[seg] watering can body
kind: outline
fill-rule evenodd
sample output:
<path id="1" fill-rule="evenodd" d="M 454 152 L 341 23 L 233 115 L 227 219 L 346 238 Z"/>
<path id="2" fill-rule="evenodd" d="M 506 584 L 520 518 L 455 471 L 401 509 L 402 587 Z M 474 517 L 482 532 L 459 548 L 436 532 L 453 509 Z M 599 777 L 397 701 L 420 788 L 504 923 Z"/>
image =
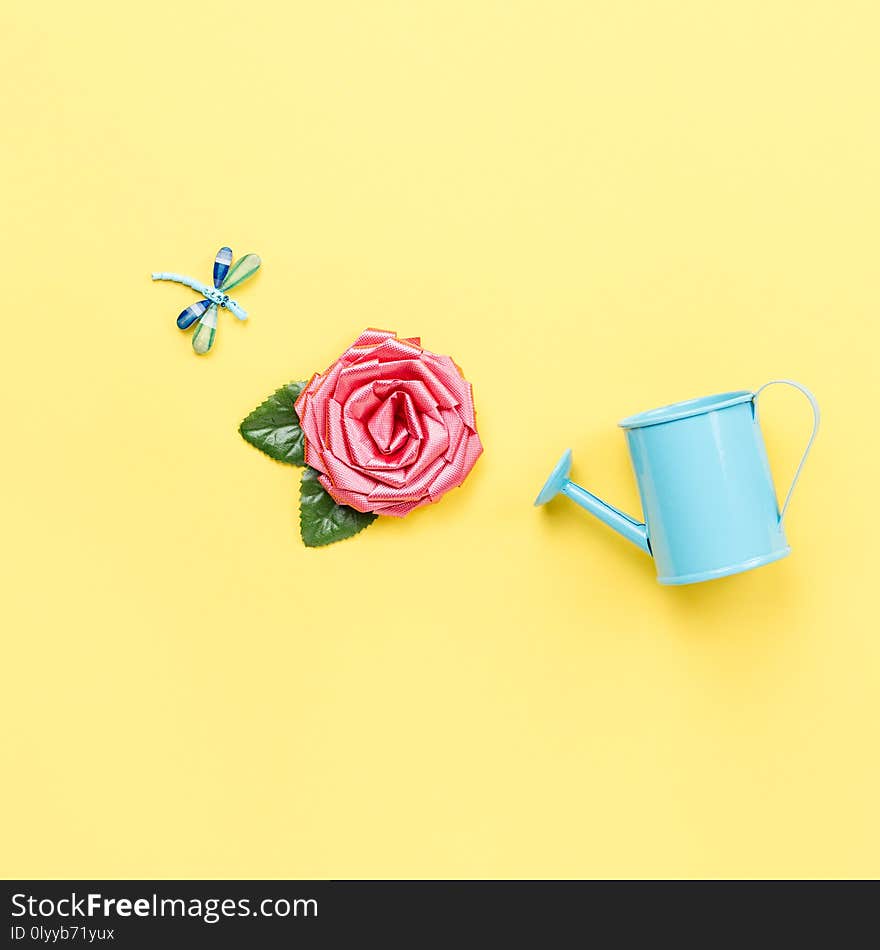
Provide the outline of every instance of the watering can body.
<path id="1" fill-rule="evenodd" d="M 818 428 L 818 407 L 810 392 L 789 380 L 775 380 L 794 386 L 806 395 L 814 409 L 814 430 L 783 506 L 780 512 L 758 416 L 757 397 L 761 391 L 738 391 L 682 402 L 627 418 L 619 424 L 625 431 L 645 519 L 639 522 L 569 480 L 570 452 L 563 456 L 535 503 L 541 505 L 558 492 L 566 495 L 654 557 L 660 584 L 679 585 L 701 582 L 748 570 L 785 557 L 790 551 L 784 531 L 784 517 L 795 483 Z"/>

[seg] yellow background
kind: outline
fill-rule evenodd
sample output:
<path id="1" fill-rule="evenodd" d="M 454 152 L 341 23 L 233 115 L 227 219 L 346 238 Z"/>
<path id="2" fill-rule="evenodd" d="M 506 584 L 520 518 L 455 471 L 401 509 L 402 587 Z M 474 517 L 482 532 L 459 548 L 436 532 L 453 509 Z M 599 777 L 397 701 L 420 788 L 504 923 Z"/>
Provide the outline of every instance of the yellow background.
<path id="1" fill-rule="evenodd" d="M 309 876 L 876 875 L 880 872 L 880 640 L 877 621 L 877 416 L 880 10 L 875 2 L 549 2 L 177 3 L 11 5 L 2 12 L 2 98 L 3 614 L 2 873 L 8 876 Z M 539 512 L 530 503 L 563 447 L 574 447 L 576 479 L 634 514 L 639 506 L 618 418 L 674 400 L 758 384 L 783 374 L 811 386 L 824 409 L 823 427 L 789 513 L 790 558 L 749 574 L 680 590 L 657 586 L 650 560 L 563 500 Z M 485 453 L 464 488 L 404 521 L 380 521 L 353 542 L 305 551 L 297 536 L 297 471 L 264 458 L 237 436 L 238 421 L 278 385 L 324 368 L 366 325 L 395 329 L 456 358 L 474 385 Z M 253 319 L 243 325 L 222 314 L 214 353 L 199 360 L 173 320 L 195 296 L 180 286 L 150 283 L 150 270 L 169 268 L 207 279 L 217 246 L 262 254 L 264 269 L 236 295 Z M 809 409 L 797 393 L 769 391 L 762 418 L 781 494 L 809 431 Z"/>

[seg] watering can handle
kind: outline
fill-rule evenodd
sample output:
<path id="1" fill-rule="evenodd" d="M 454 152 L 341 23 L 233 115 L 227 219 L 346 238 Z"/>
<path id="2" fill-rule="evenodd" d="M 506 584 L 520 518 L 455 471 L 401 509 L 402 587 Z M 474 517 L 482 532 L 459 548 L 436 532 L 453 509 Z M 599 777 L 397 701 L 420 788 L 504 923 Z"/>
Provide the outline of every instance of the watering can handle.
<path id="1" fill-rule="evenodd" d="M 757 415 L 757 398 L 763 390 L 772 385 L 779 384 L 789 385 L 800 391 L 809 401 L 813 410 L 814 420 L 812 432 L 797 468 L 791 485 L 789 489 L 779 516 L 779 523 L 782 524 L 794 489 L 799 478 L 804 464 L 815 439 L 819 427 L 820 417 L 820 409 L 814 396 L 806 387 L 792 380 L 786 379 L 770 380 L 762 386 L 753 394 L 753 401 Z"/>

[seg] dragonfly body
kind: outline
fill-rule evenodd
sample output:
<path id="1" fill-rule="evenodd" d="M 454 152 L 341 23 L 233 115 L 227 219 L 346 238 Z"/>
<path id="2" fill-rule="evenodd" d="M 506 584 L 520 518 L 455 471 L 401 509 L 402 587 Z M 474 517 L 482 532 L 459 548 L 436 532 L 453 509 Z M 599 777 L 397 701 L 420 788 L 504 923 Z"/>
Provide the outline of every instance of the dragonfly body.
<path id="1" fill-rule="evenodd" d="M 254 274 L 261 264 L 260 258 L 254 254 L 247 254 L 232 264 L 232 250 L 224 246 L 217 254 L 214 264 L 212 286 L 187 276 L 171 272 L 155 272 L 151 275 L 153 280 L 165 280 L 183 284 L 203 295 L 204 299 L 186 308 L 177 319 L 178 328 L 185 330 L 198 320 L 192 343 L 194 350 L 200 355 L 208 352 L 213 344 L 216 332 L 218 308 L 228 310 L 241 321 L 247 319 L 247 313 L 227 292 Z"/>
<path id="2" fill-rule="evenodd" d="M 153 280 L 162 280 L 171 281 L 183 284 L 203 295 L 209 301 L 222 308 L 227 309 L 240 320 L 247 320 L 247 313 L 238 303 L 222 292 L 193 278 L 170 272 L 156 272 L 151 275 Z"/>

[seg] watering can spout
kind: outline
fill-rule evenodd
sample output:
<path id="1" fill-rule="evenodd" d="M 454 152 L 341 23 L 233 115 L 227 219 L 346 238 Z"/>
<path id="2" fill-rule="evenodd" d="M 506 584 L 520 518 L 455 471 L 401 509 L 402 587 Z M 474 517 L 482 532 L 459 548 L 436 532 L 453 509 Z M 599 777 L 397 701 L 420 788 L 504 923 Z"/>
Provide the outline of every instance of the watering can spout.
<path id="1" fill-rule="evenodd" d="M 644 551 L 650 555 L 651 551 L 646 526 L 605 502 L 569 479 L 572 455 L 570 448 L 563 455 L 553 470 L 535 501 L 536 507 L 545 504 L 558 494 L 562 493 Z"/>

